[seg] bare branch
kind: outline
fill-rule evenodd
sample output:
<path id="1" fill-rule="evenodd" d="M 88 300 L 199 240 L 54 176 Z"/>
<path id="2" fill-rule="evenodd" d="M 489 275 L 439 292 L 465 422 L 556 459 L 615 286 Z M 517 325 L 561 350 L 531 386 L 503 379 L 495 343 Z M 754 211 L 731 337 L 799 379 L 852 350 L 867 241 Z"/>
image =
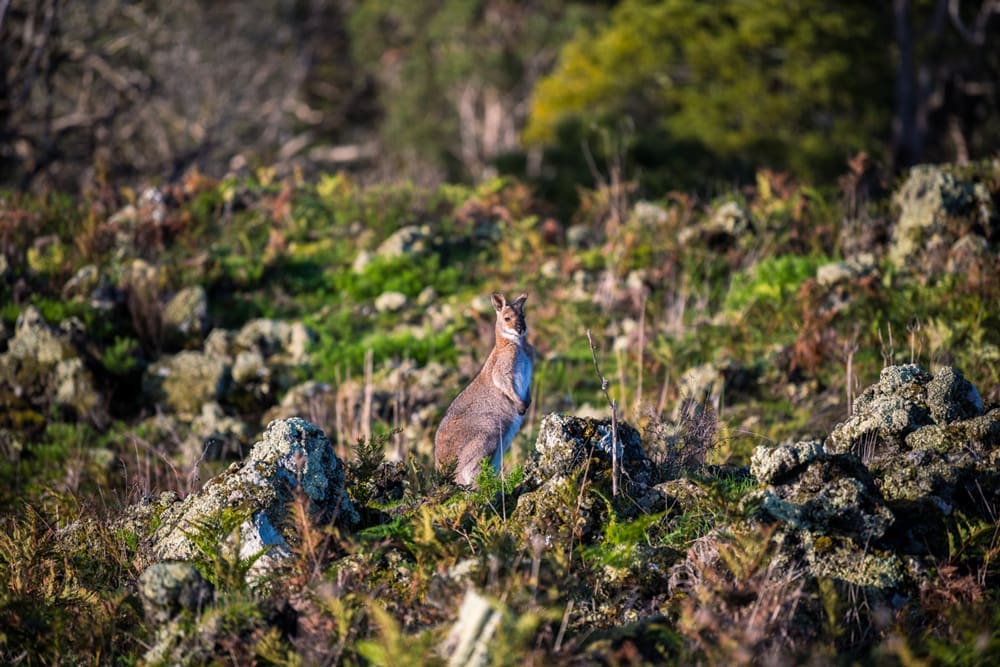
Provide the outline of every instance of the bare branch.
<path id="1" fill-rule="evenodd" d="M 618 492 L 619 465 L 618 458 L 617 415 L 617 405 L 616 400 L 611 399 L 607 390 L 609 383 L 606 377 L 600 372 L 595 345 L 589 328 L 586 332 L 592 354 L 595 370 L 601 382 L 601 388 L 603 393 L 611 408 L 611 422 L 612 432 L 611 436 L 612 462 L 612 496 L 617 498 Z"/>

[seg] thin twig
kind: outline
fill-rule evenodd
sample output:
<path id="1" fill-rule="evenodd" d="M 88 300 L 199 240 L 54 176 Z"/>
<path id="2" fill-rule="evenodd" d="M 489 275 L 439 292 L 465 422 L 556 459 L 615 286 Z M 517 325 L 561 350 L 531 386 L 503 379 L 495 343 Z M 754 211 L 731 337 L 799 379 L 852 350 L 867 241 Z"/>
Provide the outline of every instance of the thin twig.
<path id="1" fill-rule="evenodd" d="M 586 333 L 588 339 L 596 373 L 601 381 L 601 389 L 611 408 L 611 416 L 612 438 L 611 444 L 612 452 L 612 493 L 613 497 L 617 497 L 618 493 L 618 479 L 619 475 L 618 454 L 617 421 L 617 404 L 615 400 L 611 399 L 607 391 L 609 384 L 608 379 L 600 372 L 595 345 L 589 328 Z"/>
<path id="2" fill-rule="evenodd" d="M 560 651 L 561 646 L 568 624 L 570 615 L 574 605 L 573 599 L 570 599 L 567 604 L 560 626 L 553 649 L 556 654 Z"/>

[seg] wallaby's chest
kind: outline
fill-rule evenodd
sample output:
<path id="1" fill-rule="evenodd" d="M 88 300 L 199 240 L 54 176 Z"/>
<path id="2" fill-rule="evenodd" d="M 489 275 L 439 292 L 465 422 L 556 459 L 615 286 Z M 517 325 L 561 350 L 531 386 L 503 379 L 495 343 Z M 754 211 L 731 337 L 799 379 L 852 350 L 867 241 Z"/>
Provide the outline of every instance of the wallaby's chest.
<path id="1" fill-rule="evenodd" d="M 513 362 L 512 380 L 515 393 L 523 400 L 527 399 L 530 393 L 532 380 L 533 368 L 533 363 L 531 357 L 525 349 L 518 347 L 516 355 Z"/>

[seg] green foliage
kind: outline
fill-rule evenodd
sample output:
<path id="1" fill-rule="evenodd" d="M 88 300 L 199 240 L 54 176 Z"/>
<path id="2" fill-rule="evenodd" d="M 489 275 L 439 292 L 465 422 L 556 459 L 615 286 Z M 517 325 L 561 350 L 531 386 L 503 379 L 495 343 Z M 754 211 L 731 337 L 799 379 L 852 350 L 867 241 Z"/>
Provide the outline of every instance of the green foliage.
<path id="1" fill-rule="evenodd" d="M 248 585 L 248 574 L 259 559 L 268 552 L 268 546 L 247 557 L 241 557 L 242 536 L 240 526 L 250 518 L 245 510 L 227 507 L 212 516 L 190 526 L 184 533 L 198 552 L 195 563 L 203 577 L 217 589 L 229 591 L 239 591 L 246 590 Z"/>
<path id="2" fill-rule="evenodd" d="M 885 82 L 891 79 L 891 59 L 885 47 L 886 15 L 880 8 L 859 2 L 829 6 L 814 0 L 751 2 L 740 0 L 695 5 L 679 0 L 629 0 L 614 7 L 608 24 L 593 32 L 581 32 L 564 47 L 557 69 L 538 84 L 525 137 L 530 141 L 554 142 L 560 125 L 568 118 L 580 118 L 587 122 L 616 122 L 624 113 L 639 127 L 654 125 L 666 132 L 666 140 L 689 154 L 713 154 L 716 168 L 731 160 L 794 170 L 805 175 L 827 174 L 841 166 L 844 156 L 861 149 L 871 149 L 887 139 L 890 113 Z"/>
<path id="3" fill-rule="evenodd" d="M 387 291 L 400 292 L 410 298 L 415 298 L 425 287 L 431 287 L 440 293 L 447 294 L 454 293 L 463 282 L 464 276 L 459 266 L 442 267 L 440 258 L 436 253 L 417 257 L 409 256 L 388 259 L 376 258 L 365 267 L 360 276 L 345 272 L 337 276 L 336 287 L 356 301 L 368 301 Z"/>
<path id="4" fill-rule="evenodd" d="M 380 130 L 399 170 L 411 177 L 422 176 L 428 165 L 454 179 L 477 175 L 484 162 L 499 156 L 482 145 L 498 138 L 477 135 L 463 106 L 463 99 L 496 106 L 505 116 L 523 113 L 514 106 L 525 97 L 539 71 L 551 58 L 550 46 L 566 39 L 583 18 L 596 12 L 588 3 L 542 0 L 526 4 L 497 2 L 470 3 L 463 0 L 399 2 L 380 0 L 364 3 L 351 13 L 349 25 L 355 61 L 362 64 L 380 83 L 379 102 L 384 114 Z M 476 137 L 462 146 L 453 140 L 462 135 Z M 499 150 L 510 150 L 517 145 L 500 145 Z"/>
<path id="5" fill-rule="evenodd" d="M 797 291 L 803 281 L 814 276 L 817 268 L 830 260 L 821 256 L 804 256 L 784 255 L 765 259 L 757 263 L 748 271 L 734 275 L 725 302 L 725 308 L 737 311 L 744 311 L 751 308 L 760 308 L 768 312 L 772 312 L 783 307 Z"/>
<path id="6" fill-rule="evenodd" d="M 102 364 L 109 373 L 120 376 L 130 374 L 140 367 L 141 344 L 133 338 L 116 336 L 113 344 L 105 349 L 102 358 Z"/>

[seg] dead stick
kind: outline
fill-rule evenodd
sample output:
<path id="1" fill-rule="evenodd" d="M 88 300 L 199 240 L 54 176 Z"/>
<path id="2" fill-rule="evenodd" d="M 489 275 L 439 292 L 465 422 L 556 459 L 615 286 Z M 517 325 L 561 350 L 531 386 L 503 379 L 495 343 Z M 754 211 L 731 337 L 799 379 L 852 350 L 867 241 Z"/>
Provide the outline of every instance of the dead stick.
<path id="1" fill-rule="evenodd" d="M 617 406 L 616 401 L 611 399 L 607 391 L 609 383 L 606 377 L 601 373 L 598 362 L 595 345 L 593 341 L 590 329 L 588 329 L 586 333 L 588 339 L 596 373 L 601 381 L 601 389 L 611 408 L 611 424 L 612 432 L 611 436 L 612 460 L 612 493 L 613 497 L 617 497 L 618 493 L 618 475 L 617 414 Z"/>

